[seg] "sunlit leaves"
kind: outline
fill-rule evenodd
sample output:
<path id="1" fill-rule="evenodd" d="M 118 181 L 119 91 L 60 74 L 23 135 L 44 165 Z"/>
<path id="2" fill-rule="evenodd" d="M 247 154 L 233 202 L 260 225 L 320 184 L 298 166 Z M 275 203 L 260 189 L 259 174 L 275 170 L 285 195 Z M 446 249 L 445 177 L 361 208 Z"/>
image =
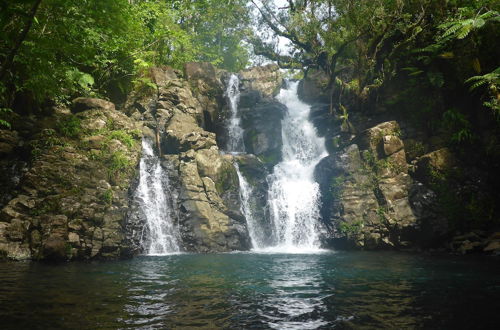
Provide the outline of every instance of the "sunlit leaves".
<path id="1" fill-rule="evenodd" d="M 484 26 L 488 20 L 495 21 L 500 21 L 500 15 L 497 11 L 491 10 L 481 14 L 477 14 L 471 18 L 464 18 L 454 19 L 448 22 L 439 25 L 439 28 L 444 31 L 437 40 L 440 41 L 450 39 L 463 39 L 469 35 L 473 30 L 478 29 Z M 462 12 L 468 13 L 465 11 L 468 8 L 462 8 Z"/>
<path id="2" fill-rule="evenodd" d="M 245 0 L 187 0 L 183 1 L 161 0 L 118 0 L 112 1 L 90 0 L 43 0 L 29 34 L 22 44 L 7 75 L 9 90 L 0 91 L 0 105 L 12 102 L 6 96 L 21 91 L 40 103 L 47 99 L 65 102 L 77 95 L 95 95 L 106 96 L 106 91 L 113 85 L 124 93 L 135 75 L 142 79 L 141 73 L 148 67 L 155 65 L 169 65 L 179 69 L 188 61 L 208 61 L 220 67 L 235 71 L 244 68 L 248 62 L 248 51 L 242 40 L 249 21 Z M 26 18 L 26 14 L 34 0 L 14 0 L 0 4 L 0 63 L 13 46 Z M 147 85 L 147 81 L 140 84 Z"/>

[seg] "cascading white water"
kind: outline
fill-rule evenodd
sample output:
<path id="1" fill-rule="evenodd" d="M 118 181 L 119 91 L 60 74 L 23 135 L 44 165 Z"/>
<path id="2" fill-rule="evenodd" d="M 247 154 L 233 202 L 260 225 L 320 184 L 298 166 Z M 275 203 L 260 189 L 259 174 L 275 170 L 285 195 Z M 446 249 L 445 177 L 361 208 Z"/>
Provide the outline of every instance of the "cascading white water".
<path id="1" fill-rule="evenodd" d="M 241 173 L 239 166 L 235 164 L 240 184 L 240 190 L 241 210 L 247 220 L 247 224 L 254 251 L 295 252 L 308 252 L 319 250 L 319 203 L 320 197 L 319 186 L 314 180 L 313 174 L 315 167 L 327 154 L 323 138 L 318 137 L 313 126 L 308 120 L 310 107 L 298 99 L 297 91 L 298 82 L 290 83 L 289 89 L 282 89 L 277 99 L 289 109 L 282 123 L 282 134 L 283 144 L 282 149 L 283 161 L 275 166 L 273 174 L 268 178 L 270 185 L 268 193 L 268 200 L 273 228 L 273 242 L 271 246 L 266 246 L 265 234 L 253 215 L 251 201 L 253 192 L 251 187 Z M 237 75 L 232 75 L 229 80 L 226 92 L 230 107 L 231 116 L 227 126 L 228 134 L 227 151 L 233 153 L 244 152 L 243 133 L 238 112 L 238 104 L 240 96 L 239 87 L 239 81 Z"/>
<path id="2" fill-rule="evenodd" d="M 269 250 L 285 252 L 305 252 L 319 249 L 319 206 L 320 198 L 319 186 L 314 180 L 313 174 L 315 167 L 327 154 L 323 139 L 317 136 L 315 129 L 308 119 L 310 107 L 299 100 L 297 94 L 298 82 L 292 82 L 288 89 L 282 89 L 277 99 L 287 107 L 288 111 L 282 122 L 282 134 L 283 144 L 282 148 L 283 160 L 275 166 L 273 174 L 268 178 L 270 186 L 268 196 L 271 218 L 274 231 L 274 244 Z"/>
<path id="3" fill-rule="evenodd" d="M 164 255 L 179 252 L 180 250 L 179 241 L 179 231 L 173 220 L 171 200 L 167 197 L 170 192 L 167 174 L 160 164 L 160 160 L 153 150 L 153 144 L 151 140 L 144 138 L 142 142 L 143 153 L 140 163 L 140 177 L 138 186 L 136 192 L 136 197 L 143 213 L 144 214 L 149 235 L 143 242 L 144 250 L 150 255 Z"/>
<path id="4" fill-rule="evenodd" d="M 229 79 L 226 91 L 226 97 L 228 97 L 231 116 L 229 119 L 227 127 L 228 129 L 228 135 L 226 149 L 227 152 L 244 152 L 245 150 L 243 139 L 243 130 L 240 125 L 240 119 L 238 111 L 238 105 L 240 97 L 239 84 L 240 82 L 238 77 L 234 74 L 232 74 Z"/>
<path id="5" fill-rule="evenodd" d="M 263 248 L 264 243 L 263 242 L 264 233 L 257 222 L 254 214 L 252 208 L 253 190 L 251 186 L 242 174 L 239 167 L 235 161 L 234 165 L 239 179 L 240 192 L 241 210 L 245 217 L 249 234 L 253 248 L 257 250 Z"/>
<path id="6" fill-rule="evenodd" d="M 234 73 L 230 77 L 225 94 L 229 102 L 231 116 L 227 123 L 228 137 L 225 151 L 234 154 L 243 153 L 245 150 L 243 139 L 243 135 L 244 131 L 241 127 L 238 109 L 239 99 L 240 101 L 239 78 Z M 241 172 L 236 161 L 234 165 L 239 179 L 240 191 L 241 211 L 245 217 L 252 245 L 255 248 L 260 248 L 262 244 L 261 241 L 262 234 L 256 222 L 252 209 L 251 201 L 253 193 L 253 190 Z"/>

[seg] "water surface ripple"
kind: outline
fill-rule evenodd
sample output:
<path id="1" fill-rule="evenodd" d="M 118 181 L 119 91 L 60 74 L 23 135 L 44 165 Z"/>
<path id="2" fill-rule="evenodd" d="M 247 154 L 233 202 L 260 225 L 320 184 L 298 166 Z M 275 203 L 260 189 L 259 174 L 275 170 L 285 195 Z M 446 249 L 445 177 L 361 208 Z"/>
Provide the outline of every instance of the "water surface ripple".
<path id="1" fill-rule="evenodd" d="M 442 257 L 382 252 L 373 253 L 363 252 L 327 252 L 315 254 L 267 254 L 245 253 L 202 255 L 186 254 L 157 257 L 142 257 L 127 261 L 59 264 L 55 265 L 35 263 L 0 263 L 0 320 L 3 329 L 40 328 L 105 329 L 317 329 L 367 329 L 376 328 L 475 329 L 496 328 L 500 320 L 499 310 L 500 285 L 498 260 L 486 258 Z"/>

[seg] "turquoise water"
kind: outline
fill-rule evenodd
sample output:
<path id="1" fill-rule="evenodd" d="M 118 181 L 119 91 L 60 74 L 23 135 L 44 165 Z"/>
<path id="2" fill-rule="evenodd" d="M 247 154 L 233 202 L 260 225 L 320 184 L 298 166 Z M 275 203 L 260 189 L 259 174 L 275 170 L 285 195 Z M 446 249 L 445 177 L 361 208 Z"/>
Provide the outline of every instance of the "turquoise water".
<path id="1" fill-rule="evenodd" d="M 498 259 L 490 258 L 441 257 L 383 252 L 329 252 L 320 254 L 254 254 L 250 253 L 205 255 L 189 254 L 160 257 L 140 257 L 128 261 L 60 264 L 56 265 L 36 263 L 0 263 L 0 329 L 66 328 L 76 329 L 89 328 L 235 329 L 291 329 L 428 328 L 446 329 L 467 328 L 472 329 L 497 328 L 500 323 L 500 269 Z"/>

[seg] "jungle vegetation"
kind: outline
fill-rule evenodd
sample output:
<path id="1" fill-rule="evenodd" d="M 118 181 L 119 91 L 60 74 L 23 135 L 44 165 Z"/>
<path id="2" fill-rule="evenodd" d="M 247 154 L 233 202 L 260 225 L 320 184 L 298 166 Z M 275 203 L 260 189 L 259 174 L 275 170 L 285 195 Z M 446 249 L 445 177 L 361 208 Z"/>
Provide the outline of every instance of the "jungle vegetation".
<path id="1" fill-rule="evenodd" d="M 140 73 L 152 65 L 168 65 L 180 69 L 187 61 L 207 61 L 222 69 L 237 71 L 249 65 L 250 56 L 259 55 L 275 61 L 283 68 L 299 68 L 307 73 L 318 71 L 325 75 L 324 89 L 331 92 L 331 104 L 345 112 L 355 104 L 334 104 L 334 100 L 342 99 L 337 93 L 354 95 L 358 101 L 371 100 L 392 85 L 403 86 L 397 95 L 403 97 L 408 88 L 417 92 L 448 95 L 450 91 L 471 94 L 498 118 L 500 111 L 500 48 L 497 43 L 500 38 L 500 4 L 495 0 L 375 0 L 371 1 L 343 0 L 134 0 L 101 1 L 97 0 L 14 0 L 0 2 L 0 107 L 3 114 L 14 109 L 28 114 L 45 102 L 66 102 L 77 95 L 111 97 L 118 92 L 125 93 L 134 85 L 150 83 Z M 451 103 L 436 112 L 436 104 L 421 104 L 417 102 L 420 114 L 433 112 L 452 126 L 461 126 L 455 139 L 460 142 L 470 139 L 473 134 L 466 129 L 467 115 Z M 286 53 L 276 47 L 276 36 L 288 40 L 290 45 Z M 390 97 L 393 106 L 399 103 L 398 97 Z M 261 31 L 268 31 L 274 37 L 270 38 Z"/>

